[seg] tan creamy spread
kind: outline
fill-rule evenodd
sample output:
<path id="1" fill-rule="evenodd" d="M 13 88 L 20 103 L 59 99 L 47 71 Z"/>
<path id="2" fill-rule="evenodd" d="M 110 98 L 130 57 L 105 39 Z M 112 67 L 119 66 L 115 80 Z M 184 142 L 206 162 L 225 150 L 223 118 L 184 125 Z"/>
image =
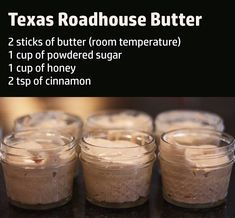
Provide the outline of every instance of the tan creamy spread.
<path id="1" fill-rule="evenodd" d="M 14 145 L 14 147 L 7 147 L 7 152 L 8 154 L 5 159 L 3 165 L 7 194 L 12 201 L 28 205 L 43 205 L 57 202 L 67 198 L 72 194 L 72 189 L 73 177 L 76 164 L 76 152 L 69 153 L 65 151 L 66 147 L 63 147 L 64 142 L 58 138 L 54 138 L 47 142 L 39 142 L 32 140 L 33 141 L 28 140 Z"/>
<path id="2" fill-rule="evenodd" d="M 172 148 L 165 145 L 160 150 L 160 158 L 164 195 L 169 199 L 178 202 L 189 204 L 204 204 L 217 202 L 224 199 L 227 193 L 232 165 L 228 164 L 229 160 L 228 156 L 216 145 L 208 145 L 177 147 Z"/>
<path id="3" fill-rule="evenodd" d="M 82 151 L 81 156 L 84 160 L 83 162 L 84 176 L 88 198 L 92 201 L 99 202 L 117 203 L 134 202 L 142 198 L 147 198 L 149 191 L 151 180 L 152 168 L 152 164 L 143 167 L 143 163 L 147 162 L 150 157 L 146 156 L 143 157 L 143 153 L 146 152 L 144 147 L 129 141 L 121 140 L 117 140 L 113 141 L 105 139 L 98 139 L 90 137 L 91 138 L 87 138 L 86 142 L 96 146 L 90 148 L 87 152 L 88 155 L 92 155 L 93 161 L 88 163 L 85 156 Z"/>

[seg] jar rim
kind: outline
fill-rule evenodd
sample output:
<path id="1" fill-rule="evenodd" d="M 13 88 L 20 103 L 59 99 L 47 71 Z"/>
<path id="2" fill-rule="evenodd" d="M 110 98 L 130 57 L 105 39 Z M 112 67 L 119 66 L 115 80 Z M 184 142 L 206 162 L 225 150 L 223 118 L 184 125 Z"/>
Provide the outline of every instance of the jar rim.
<path id="1" fill-rule="evenodd" d="M 68 140 L 68 142 L 65 142 L 61 147 L 61 148 L 65 148 L 68 147 L 68 149 L 64 151 L 68 151 L 72 149 L 76 146 L 76 141 L 75 137 L 67 133 L 60 133 L 62 132 L 57 130 L 51 129 L 28 129 L 26 130 L 14 131 L 11 133 L 7 135 L 3 138 L 1 143 L 5 146 L 8 147 L 16 149 L 25 149 L 25 147 L 17 147 L 10 145 L 6 142 L 8 140 L 16 135 L 26 133 L 40 133 L 45 134 L 45 136 L 49 134 L 51 135 L 54 134 L 59 135 L 64 138 Z M 59 148 L 55 146 L 56 147 L 48 148 L 43 148 L 44 151 L 55 150 Z M 1 145 L 0 151 L 2 150 L 2 146 Z M 70 145 L 72 146 L 67 146 Z"/>
<path id="2" fill-rule="evenodd" d="M 94 118 L 106 115 L 111 116 L 111 115 L 115 115 L 121 113 L 128 113 L 132 115 L 139 114 L 141 114 L 148 118 L 149 118 L 150 121 L 152 121 L 152 117 L 147 113 L 143 111 L 131 109 L 119 108 L 121 109 L 115 109 L 101 110 L 89 116 L 88 116 L 87 120 L 87 124 L 89 122 L 95 124 L 97 123 Z"/>
<path id="3" fill-rule="evenodd" d="M 62 114 L 63 114 L 69 117 L 70 119 L 71 117 L 73 121 L 77 121 L 77 122 L 81 128 L 83 126 L 83 122 L 80 116 L 75 115 L 73 114 L 58 110 L 48 110 L 44 111 L 36 112 L 24 115 L 19 117 L 15 119 L 14 124 L 14 130 L 16 129 L 16 125 L 17 123 L 21 123 L 22 121 L 23 120 L 28 117 L 31 119 L 34 116 L 46 114 L 45 115 L 52 113 L 50 114 L 55 114 L 56 116 Z M 28 126 L 29 127 L 24 129 L 26 130 L 35 129 L 37 129 L 32 127 L 33 126 Z"/>
<path id="4" fill-rule="evenodd" d="M 96 163 L 88 160 L 87 158 L 82 157 L 82 153 L 80 153 L 79 156 L 79 160 L 84 163 L 91 164 L 93 164 L 93 167 L 99 168 L 103 168 L 102 165 Z M 151 159 L 144 163 L 140 163 L 138 166 L 138 168 L 143 168 L 150 165 L 151 164 L 155 162 L 156 158 L 156 154 L 154 153 L 153 157 Z M 120 168 L 116 167 L 118 168 L 114 169 L 113 167 L 107 167 L 104 169 L 109 170 L 120 170 Z M 135 168 L 136 168 L 136 164 L 135 166 L 131 165 L 129 166 Z M 126 165 L 128 165 L 127 162 Z M 104 161 L 103 163 L 105 163 Z"/>
<path id="5" fill-rule="evenodd" d="M 144 135 L 150 137 L 150 141 L 148 142 L 145 141 L 145 144 L 142 146 L 147 146 L 153 144 L 155 142 L 155 138 L 154 138 L 153 134 L 149 133 L 150 132 L 135 130 L 131 129 L 127 129 L 113 128 L 114 129 L 100 130 L 94 130 L 87 133 L 82 136 L 81 141 L 82 142 L 90 146 L 95 147 L 103 148 L 107 148 L 107 146 L 100 146 L 92 144 L 86 141 L 85 138 L 88 138 L 90 135 L 91 137 L 102 133 L 106 135 L 110 132 L 116 132 L 128 134 L 135 133 L 139 133 Z M 141 145 L 136 144 L 135 146 L 127 147 L 130 148 L 136 148 L 140 146 Z M 121 148 L 117 146 L 116 148 L 115 146 L 111 148 L 114 149 L 119 149 Z"/>
<path id="6" fill-rule="evenodd" d="M 219 146 L 219 148 L 230 147 L 231 145 L 234 150 L 233 144 L 234 146 L 235 141 L 234 137 L 228 134 L 221 131 L 214 130 L 202 128 L 183 128 L 181 129 L 173 130 L 166 132 L 161 135 L 161 140 L 165 143 L 169 145 L 174 145 L 177 143 L 172 143 L 167 140 L 167 136 L 177 134 L 193 133 L 202 134 L 206 134 L 211 135 L 209 136 L 215 135 L 223 141 L 227 142 L 227 144 L 225 145 Z M 188 147 L 188 145 L 181 144 L 177 144 L 177 146 L 182 147 Z M 190 146 L 190 149 L 198 149 L 198 146 Z M 214 148 L 205 148 L 208 150 L 212 150 L 216 148 Z"/>
<path id="7" fill-rule="evenodd" d="M 216 119 L 216 122 L 212 124 L 216 125 L 223 124 L 224 122 L 222 118 L 217 114 L 212 112 L 200 110 L 181 109 L 180 109 L 178 110 L 170 110 L 164 111 L 158 114 L 155 119 L 155 122 L 159 121 L 162 122 L 167 122 L 172 119 L 170 118 L 171 114 L 177 114 L 177 116 L 186 115 L 184 114 L 192 115 L 201 114 L 206 115 L 212 118 Z"/>
<path id="8" fill-rule="evenodd" d="M 199 169 L 203 169 L 207 168 L 208 169 L 212 169 L 220 167 L 226 167 L 228 165 L 233 164 L 234 160 L 230 159 L 232 160 L 230 160 L 226 163 L 216 165 L 212 166 L 191 166 L 191 168 Z M 180 164 L 175 161 L 166 160 L 165 157 L 164 159 L 160 153 L 158 153 L 157 158 L 160 160 L 162 160 L 168 163 L 176 165 L 178 164 L 178 165 Z"/>

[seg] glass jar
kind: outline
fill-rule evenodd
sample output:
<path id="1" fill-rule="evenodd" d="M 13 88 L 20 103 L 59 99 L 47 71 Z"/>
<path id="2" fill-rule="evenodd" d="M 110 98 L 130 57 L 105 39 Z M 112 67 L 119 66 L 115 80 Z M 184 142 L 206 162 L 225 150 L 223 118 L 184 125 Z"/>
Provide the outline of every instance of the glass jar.
<path id="1" fill-rule="evenodd" d="M 87 119 L 86 127 L 86 131 L 98 130 L 105 129 L 131 129 L 149 132 L 150 133 L 152 133 L 153 129 L 153 123 L 152 119 L 149 115 L 145 113 L 140 111 L 130 110 L 109 110 L 111 111 L 106 111 L 100 112 L 89 117 Z"/>
<path id="2" fill-rule="evenodd" d="M 147 133 L 133 130 L 102 130 L 100 131 L 94 131 L 90 132 L 83 137 L 81 141 L 81 148 L 80 159 L 82 164 L 86 191 L 87 200 L 96 205 L 104 207 L 115 208 L 125 208 L 134 207 L 142 204 L 147 201 L 149 196 L 153 164 L 156 157 L 155 152 L 155 141 L 153 136 Z"/>
<path id="3" fill-rule="evenodd" d="M 47 111 L 43 112 L 40 112 L 27 115 L 20 117 L 19 118 L 15 120 L 14 129 L 16 131 L 32 129 L 53 129 L 72 135 L 78 142 L 80 138 L 82 133 L 82 131 L 83 123 L 80 117 L 60 111 Z M 78 166 L 75 170 L 74 177 L 76 177 L 79 171 L 79 158 L 77 161 L 77 166 Z M 78 154 L 80 153 L 80 148 L 81 147 L 77 146 L 76 147 Z"/>
<path id="4" fill-rule="evenodd" d="M 156 116 L 155 123 L 155 132 L 158 142 L 160 139 L 161 134 L 172 130 L 184 128 L 202 128 L 213 129 L 218 131 L 222 131 L 224 130 L 224 126 L 222 118 L 216 114 L 202 111 L 186 110 L 170 110 L 172 111 L 167 111 L 163 112 Z"/>
<path id="5" fill-rule="evenodd" d="M 7 195 L 10 203 L 21 208 L 40 210 L 54 208 L 66 204 L 71 199 L 72 193 L 74 171 L 76 166 L 77 156 L 76 148 L 77 144 L 74 137 L 57 131 L 41 130 L 26 130 L 13 133 L 5 137 L 2 142 L 0 150 L 1 160 L 4 176 Z"/>
<path id="6" fill-rule="evenodd" d="M 43 112 L 40 112 L 27 115 L 20 117 L 16 119 L 14 125 L 14 129 L 15 131 L 32 129 L 54 129 L 59 130 L 71 135 L 77 139 L 79 139 L 81 135 L 83 123 L 80 117 L 60 111 L 47 111 Z"/>
<path id="7" fill-rule="evenodd" d="M 234 158 L 234 138 L 231 136 L 225 133 L 213 130 L 203 129 L 180 129 L 165 133 L 161 137 L 159 156 L 161 171 L 162 175 L 163 193 L 164 199 L 170 203 L 181 207 L 192 208 L 207 208 L 214 207 L 223 203 L 227 195 L 231 172 Z"/>

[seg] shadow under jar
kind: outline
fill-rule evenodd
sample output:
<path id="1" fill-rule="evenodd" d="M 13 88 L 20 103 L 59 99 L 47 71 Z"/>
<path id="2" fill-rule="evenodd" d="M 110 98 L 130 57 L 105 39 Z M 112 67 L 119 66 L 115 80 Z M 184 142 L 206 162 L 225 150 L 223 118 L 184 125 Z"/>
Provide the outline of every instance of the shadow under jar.
<path id="1" fill-rule="evenodd" d="M 214 207 L 221 204 L 225 201 L 227 194 L 229 185 L 230 177 L 234 159 L 234 138 L 231 136 L 225 133 L 213 130 L 201 129 L 181 129 L 177 130 L 171 131 L 162 135 L 161 139 L 159 155 L 162 176 L 163 192 L 163 196 L 165 200 L 177 206 L 189 208 L 207 208 Z"/>
<path id="2" fill-rule="evenodd" d="M 73 136 L 77 142 L 77 144 L 81 136 L 82 132 L 83 123 L 80 117 L 61 111 L 46 111 L 44 112 L 40 112 L 27 115 L 20 117 L 19 118 L 15 120 L 14 127 L 14 131 L 18 131 L 32 129 L 52 129 L 60 131 L 63 133 L 68 134 Z M 79 159 L 77 162 L 77 168 L 75 168 L 74 178 L 78 175 L 79 169 Z M 78 146 L 76 147 L 78 155 L 80 152 L 80 147 Z"/>
<path id="3" fill-rule="evenodd" d="M 0 150 L 1 160 L 4 176 L 7 195 L 10 203 L 21 208 L 40 210 L 54 208 L 65 204 L 72 198 L 73 177 L 77 159 L 76 146 L 75 140 L 72 136 L 53 131 L 45 130 L 27 130 L 10 134 L 3 139 Z"/>
<path id="4" fill-rule="evenodd" d="M 91 116 L 87 118 L 87 122 L 85 128 L 86 132 L 87 132 L 95 130 L 108 129 L 130 129 L 144 131 L 151 133 L 152 133 L 153 129 L 153 121 L 151 117 L 146 113 L 141 111 L 129 110 L 110 110 L 108 111 L 102 111 L 92 115 Z"/>
<path id="5" fill-rule="evenodd" d="M 142 204 L 147 201 L 149 196 L 152 172 L 152 167 L 156 157 L 155 152 L 155 141 L 153 136 L 147 133 L 133 130 L 105 130 L 90 132 L 83 137 L 81 141 L 81 150 L 80 159 L 82 164 L 86 191 L 87 200 L 96 205 L 104 207 L 115 208 L 125 208 L 134 207 Z"/>

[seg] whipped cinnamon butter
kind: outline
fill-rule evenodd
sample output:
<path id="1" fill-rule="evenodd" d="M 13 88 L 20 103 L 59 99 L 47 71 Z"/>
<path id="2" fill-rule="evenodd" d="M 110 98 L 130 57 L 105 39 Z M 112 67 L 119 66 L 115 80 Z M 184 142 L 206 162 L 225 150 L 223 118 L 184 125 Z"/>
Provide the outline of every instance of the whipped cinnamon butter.
<path id="1" fill-rule="evenodd" d="M 19 118 L 15 120 L 15 124 L 14 129 L 16 131 L 32 129 L 48 129 L 57 130 L 61 132 L 63 135 L 63 133 L 72 135 L 76 140 L 79 140 L 82 133 L 83 122 L 82 121 L 80 117 L 60 111 L 46 111 L 44 112 L 40 112 L 27 115 L 20 117 Z M 79 160 L 77 160 L 77 167 L 75 168 L 74 177 L 78 176 L 79 168 Z M 80 147 L 78 146 L 76 147 L 78 155 L 80 152 Z"/>
<path id="2" fill-rule="evenodd" d="M 145 202 L 148 198 L 150 187 L 153 161 L 155 160 L 155 146 L 153 137 L 145 133 L 120 130 L 111 130 L 103 132 L 97 133 L 92 133 L 86 137 L 84 137 L 81 146 L 81 153 L 80 158 L 82 162 L 87 198 L 89 201 L 95 204 L 106 207 L 131 207 L 139 205 Z"/>
<path id="3" fill-rule="evenodd" d="M 193 207 L 197 208 L 212 207 L 222 203 L 226 197 L 229 184 L 231 171 L 233 163 L 233 155 L 234 149 L 233 147 L 234 139 L 230 136 L 224 133 L 212 130 L 194 129 L 184 129 L 180 130 L 172 131 L 162 135 L 160 146 L 159 156 L 161 168 L 164 198 L 168 201 L 178 206 L 187 207 Z M 214 144 L 210 144 L 207 142 L 214 142 Z"/>
<path id="4" fill-rule="evenodd" d="M 28 209 L 46 209 L 56 207 L 65 204 L 71 199 L 72 193 L 73 178 L 77 157 L 75 139 L 72 137 L 55 132 L 27 130 L 14 133 L 4 138 L 0 149 L 7 194 L 10 202 L 16 206 Z"/>
<path id="5" fill-rule="evenodd" d="M 140 111 L 128 110 L 109 110 L 111 111 L 106 111 L 95 114 L 89 117 L 88 117 L 87 121 L 86 130 L 88 131 L 100 129 L 132 129 L 144 131 L 152 133 L 153 129 L 153 124 L 152 119 L 149 115 L 145 113 Z"/>

